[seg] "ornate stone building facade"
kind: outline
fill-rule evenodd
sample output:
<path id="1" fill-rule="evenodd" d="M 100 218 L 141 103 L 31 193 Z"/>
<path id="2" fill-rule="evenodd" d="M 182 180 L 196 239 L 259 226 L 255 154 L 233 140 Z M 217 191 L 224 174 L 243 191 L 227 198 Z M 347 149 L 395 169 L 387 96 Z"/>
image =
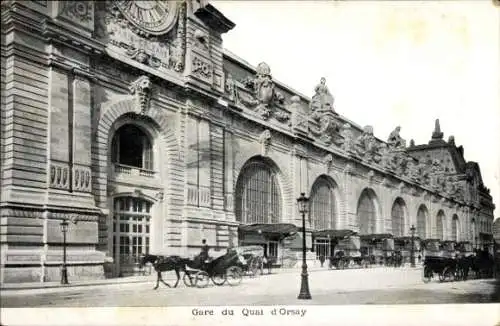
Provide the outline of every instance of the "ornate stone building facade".
<path id="1" fill-rule="evenodd" d="M 324 78 L 320 80 L 311 99 L 273 79 L 270 67 L 263 62 L 255 68 L 223 49 L 221 35 L 231 30 L 235 25 L 206 1 L 2 1 L 1 104 L 1 185 L 0 210 L 1 282 L 59 280 L 63 238 L 58 224 L 64 219 L 71 220 L 68 233 L 69 278 L 98 278 L 130 272 L 140 255 L 147 252 L 188 256 L 198 251 L 203 238 L 216 250 L 243 243 L 265 241 L 237 231 L 240 226 L 257 223 L 302 225 L 295 199 L 304 191 L 311 200 L 311 214 L 307 222 L 308 246 L 312 246 L 311 232 L 326 229 L 348 229 L 363 234 L 408 235 L 410 226 L 415 223 L 418 237 L 479 243 L 491 235 L 493 202 L 482 182 L 478 163 L 465 161 L 462 147 L 456 147 L 452 138 L 446 143 L 437 123 L 429 145 L 407 145 L 396 128 L 385 142 L 373 136 L 373 126 L 360 127 L 338 113 Z M 299 248 L 294 241 L 266 238 L 268 254 L 276 257 Z"/>

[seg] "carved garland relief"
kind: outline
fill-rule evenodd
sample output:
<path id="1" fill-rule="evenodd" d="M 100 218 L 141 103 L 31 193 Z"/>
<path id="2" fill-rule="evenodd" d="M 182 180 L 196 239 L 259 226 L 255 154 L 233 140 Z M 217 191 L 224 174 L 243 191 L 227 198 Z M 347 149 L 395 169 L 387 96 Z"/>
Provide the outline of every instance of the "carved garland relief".
<path id="1" fill-rule="evenodd" d="M 123 1 L 109 0 L 102 4 L 104 10 L 98 11 L 98 24 L 97 33 L 108 45 L 110 49 L 126 56 L 142 64 L 161 70 L 172 70 L 181 73 L 184 69 L 184 64 L 186 48 L 185 39 L 186 32 L 185 27 L 186 11 L 185 2 L 173 1 Z"/>

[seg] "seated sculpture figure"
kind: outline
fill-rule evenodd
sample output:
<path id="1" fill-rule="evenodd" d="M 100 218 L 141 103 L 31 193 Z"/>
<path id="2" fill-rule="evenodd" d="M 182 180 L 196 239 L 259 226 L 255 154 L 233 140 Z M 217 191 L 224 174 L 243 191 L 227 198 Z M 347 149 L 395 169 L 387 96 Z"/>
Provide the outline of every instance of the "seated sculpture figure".
<path id="1" fill-rule="evenodd" d="M 326 78 L 322 77 L 319 84 L 314 89 L 315 93 L 312 97 L 310 107 L 311 105 L 311 111 L 330 111 L 335 112 L 334 107 L 334 99 L 326 85 Z"/>
<path id="2" fill-rule="evenodd" d="M 397 126 L 390 134 L 387 141 L 388 145 L 392 148 L 396 149 L 405 148 L 406 146 L 406 142 L 400 135 L 401 126 Z"/>

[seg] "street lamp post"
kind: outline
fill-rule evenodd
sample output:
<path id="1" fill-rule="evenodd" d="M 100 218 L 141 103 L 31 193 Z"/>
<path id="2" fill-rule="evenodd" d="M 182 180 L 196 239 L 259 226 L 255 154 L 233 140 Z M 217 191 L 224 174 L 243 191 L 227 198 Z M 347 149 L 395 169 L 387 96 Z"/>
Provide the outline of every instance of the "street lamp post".
<path id="1" fill-rule="evenodd" d="M 308 204 L 309 198 L 305 197 L 305 193 L 301 193 L 301 196 L 297 200 L 298 207 L 299 211 L 302 215 L 302 253 L 303 259 L 302 263 L 301 284 L 300 292 L 297 299 L 311 299 L 311 296 L 308 283 L 308 277 L 306 259 L 306 243 L 305 220 L 305 216 L 308 209 Z"/>
<path id="2" fill-rule="evenodd" d="M 60 224 L 61 230 L 63 234 L 63 262 L 61 270 L 61 284 L 69 284 L 68 279 L 67 273 L 66 258 L 66 234 L 68 230 L 68 226 L 69 224 L 68 222 L 65 218 Z"/>
<path id="3" fill-rule="evenodd" d="M 415 228 L 413 224 L 410 229 L 411 235 L 411 254 L 410 259 L 411 267 L 415 267 L 415 261 L 414 246 L 414 242 Z"/>

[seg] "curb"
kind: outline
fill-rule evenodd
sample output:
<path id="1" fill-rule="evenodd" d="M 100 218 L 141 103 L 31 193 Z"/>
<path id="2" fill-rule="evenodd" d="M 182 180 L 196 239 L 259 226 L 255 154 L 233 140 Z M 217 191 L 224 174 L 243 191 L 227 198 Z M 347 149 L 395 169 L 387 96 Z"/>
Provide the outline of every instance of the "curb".
<path id="1" fill-rule="evenodd" d="M 126 284 L 135 283 L 145 283 L 151 281 L 150 279 L 145 279 L 143 280 L 125 280 L 106 282 L 99 282 L 77 283 L 71 283 L 67 285 L 57 284 L 45 284 L 41 283 L 41 285 L 28 285 L 24 286 L 20 282 L 18 286 L 14 285 L 1 286 L 0 290 L 2 292 L 16 291 L 23 290 L 52 289 L 57 288 L 63 289 L 68 288 L 87 287 L 89 286 L 112 285 Z"/>

